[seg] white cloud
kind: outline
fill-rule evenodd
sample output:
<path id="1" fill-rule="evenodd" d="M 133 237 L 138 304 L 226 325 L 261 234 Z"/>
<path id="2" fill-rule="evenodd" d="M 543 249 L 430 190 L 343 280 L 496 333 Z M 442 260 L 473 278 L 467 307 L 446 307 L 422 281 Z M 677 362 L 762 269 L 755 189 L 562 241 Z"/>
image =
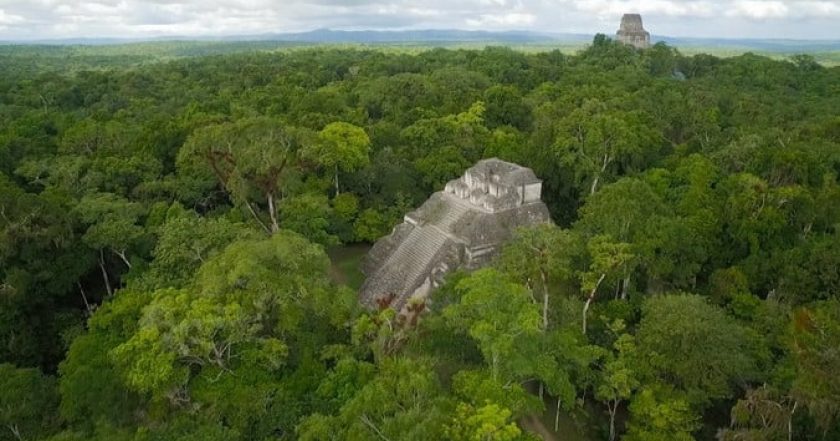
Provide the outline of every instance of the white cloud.
<path id="1" fill-rule="evenodd" d="M 740 16 L 752 19 L 757 19 L 761 20 L 771 18 L 783 18 L 789 15 L 790 10 L 785 2 L 781 1 L 742 0 L 734 1 L 733 8 L 725 13 L 730 17 L 734 16 L 736 17 Z"/>
<path id="2" fill-rule="evenodd" d="M 537 19 L 533 14 L 512 12 L 514 13 L 496 14 L 482 14 L 477 18 L 469 18 L 464 21 L 469 27 L 484 27 L 488 26 L 495 27 L 511 27 L 515 28 L 530 25 Z"/>
<path id="3" fill-rule="evenodd" d="M 682 16 L 703 17 L 713 16 L 716 10 L 715 3 L 708 1 L 680 1 L 658 0 L 639 1 L 621 0 L 585 0 L 573 2 L 577 9 L 599 15 L 618 16 L 630 11 L 646 14 L 657 14 L 678 17 Z"/>
<path id="4" fill-rule="evenodd" d="M 816 16 L 840 18 L 840 2 L 836 1 L 802 1 L 800 2 L 795 2 L 792 6 L 792 12 L 797 16 Z"/>
<path id="5" fill-rule="evenodd" d="M 406 12 L 412 15 L 426 17 L 436 17 L 444 15 L 444 12 L 438 9 L 411 7 L 413 8 L 408 8 Z"/>
<path id="6" fill-rule="evenodd" d="M 622 13 L 637 12 L 643 15 L 646 27 L 655 35 L 734 37 L 840 38 L 840 0 L 0 0 L 0 39 L 29 39 L 79 37 L 131 37 L 181 35 L 249 35 L 266 33 L 303 31 L 318 28 L 353 29 L 387 29 L 462 28 L 489 30 L 505 30 L 512 29 L 593 34 L 597 32 L 614 33 Z"/>
<path id="7" fill-rule="evenodd" d="M 26 21 L 23 16 L 8 13 L 4 10 L 0 8 L 0 25 L 13 25 L 23 23 Z"/>

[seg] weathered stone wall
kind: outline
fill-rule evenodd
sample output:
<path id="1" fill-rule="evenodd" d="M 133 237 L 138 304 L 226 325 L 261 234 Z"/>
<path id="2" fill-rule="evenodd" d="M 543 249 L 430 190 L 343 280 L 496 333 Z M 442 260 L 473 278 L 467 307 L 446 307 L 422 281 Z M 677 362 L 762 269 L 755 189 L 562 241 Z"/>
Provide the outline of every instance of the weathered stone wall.
<path id="1" fill-rule="evenodd" d="M 536 202 L 540 200 L 541 194 L 541 183 L 535 183 L 537 184 L 532 184 L 524 186 L 524 202 Z"/>

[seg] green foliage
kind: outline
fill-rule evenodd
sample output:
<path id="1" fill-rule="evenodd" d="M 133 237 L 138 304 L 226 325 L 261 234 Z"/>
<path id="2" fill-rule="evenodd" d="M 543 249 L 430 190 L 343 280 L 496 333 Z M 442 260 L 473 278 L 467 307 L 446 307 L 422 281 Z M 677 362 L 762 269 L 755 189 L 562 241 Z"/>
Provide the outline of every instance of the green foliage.
<path id="1" fill-rule="evenodd" d="M 648 374 L 658 381 L 667 382 L 684 391 L 691 406 L 706 406 L 710 400 L 731 397 L 735 384 L 759 378 L 754 357 L 755 351 L 745 329 L 726 315 L 724 311 L 707 303 L 702 297 L 691 295 L 667 295 L 648 299 L 643 307 L 643 315 L 637 334 L 638 357 Z"/>
<path id="2" fill-rule="evenodd" d="M 525 415 L 541 408 L 541 404 L 522 387 L 517 385 L 506 385 L 501 379 L 495 379 L 485 370 L 462 370 L 453 377 L 453 390 L 460 399 L 472 405 L 480 407 L 487 403 L 493 403 L 508 412 L 512 412 L 514 416 Z"/>
<path id="3" fill-rule="evenodd" d="M 447 438 L 454 441 L 514 441 L 523 439 L 521 429 L 514 423 L 510 421 L 511 414 L 509 410 L 504 409 L 495 404 L 489 403 L 479 408 L 475 408 L 467 404 L 461 403 L 456 409 L 452 424 L 447 429 Z"/>
<path id="4" fill-rule="evenodd" d="M 478 271 L 459 282 L 457 289 L 462 292 L 460 303 L 448 306 L 444 313 L 454 328 L 466 333 L 477 342 L 481 350 L 494 378 L 515 374 L 517 358 L 525 356 L 521 351 L 521 347 L 517 342 L 537 335 L 539 328 L 539 312 L 535 305 L 530 301 L 528 291 L 523 287 L 507 280 L 499 273 L 491 269 Z"/>
<path id="5" fill-rule="evenodd" d="M 598 289 L 600 284 L 611 279 L 614 283 L 617 279 L 627 277 L 632 271 L 635 264 L 635 257 L 631 252 L 630 244 L 614 242 L 610 236 L 598 235 L 589 240 L 587 246 L 591 260 L 588 271 L 581 273 L 581 287 L 584 292 L 593 292 Z"/>
<path id="6" fill-rule="evenodd" d="M 695 440 L 691 434 L 698 428 L 698 417 L 692 410 L 687 397 L 669 386 L 654 385 L 640 391 L 634 398 L 629 407 L 631 415 L 627 434 L 623 439 L 639 441 L 664 441 L 668 440 L 689 441 Z"/>
<path id="7" fill-rule="evenodd" d="M 0 433 L 0 440 L 7 441 L 18 441 L 24 439 L 35 439 L 49 435 L 58 428 L 57 408 L 58 398 L 56 391 L 54 378 L 42 374 L 36 369 L 19 369 L 9 364 L 0 364 L 0 388 L 3 392 L 0 396 L 0 423 L 3 429 Z"/>
<path id="8" fill-rule="evenodd" d="M 836 399 L 840 386 L 840 377 L 837 370 L 840 365 L 836 349 L 840 340 L 840 302 L 833 300 L 817 304 L 813 309 L 803 309 L 795 312 L 791 326 L 791 344 L 797 372 L 793 387 L 793 395 L 804 403 L 822 428 L 830 428 L 840 417 L 840 408 Z"/>
<path id="9" fill-rule="evenodd" d="M 601 401 L 606 402 L 610 416 L 610 440 L 615 438 L 615 419 L 619 404 L 624 400 L 629 399 L 635 390 L 640 386 L 639 375 L 633 363 L 637 356 L 635 342 L 633 336 L 624 332 L 624 323 L 619 320 L 611 325 L 611 330 L 616 336 L 613 346 L 613 351 L 608 352 L 595 391 L 595 397 Z"/>
<path id="10" fill-rule="evenodd" d="M 513 277 L 521 283 L 531 285 L 534 292 L 542 298 L 543 329 L 549 329 L 550 317 L 556 316 L 551 310 L 556 301 L 549 300 L 552 295 L 556 296 L 568 290 L 568 286 L 575 278 L 583 253 L 580 236 L 574 232 L 560 229 L 553 225 L 548 224 L 530 228 L 524 228 L 517 231 L 514 238 L 502 249 L 497 265 L 501 271 Z"/>
<path id="11" fill-rule="evenodd" d="M 59 391 L 61 395 L 60 413 L 63 419 L 74 424 L 74 426 L 88 430 L 101 423 L 116 425 L 133 421 L 139 408 L 143 403 L 143 399 L 132 391 L 123 383 L 120 371 L 113 365 L 109 353 L 116 347 L 127 340 L 136 331 L 143 307 L 151 300 L 146 293 L 122 290 L 117 297 L 98 308 L 88 322 L 88 332 L 74 339 L 67 352 L 66 358 L 59 367 Z"/>
<path id="12" fill-rule="evenodd" d="M 137 330 L 130 339 L 113 350 L 112 356 L 125 373 L 127 383 L 136 390 L 173 401 L 188 399 L 177 396 L 199 369 L 201 374 L 221 376 L 235 372 L 237 366 L 259 367 L 269 372 L 282 368 L 289 351 L 286 340 L 304 327 L 304 317 L 316 311 L 311 309 L 315 304 L 325 305 L 331 290 L 326 277 L 327 266 L 326 257 L 321 250 L 293 233 L 280 232 L 269 239 L 258 241 L 238 241 L 202 266 L 193 285 L 180 290 L 166 289 L 155 292 L 149 305 L 145 307 Z M 342 323 L 345 303 L 337 302 L 332 308 L 318 308 L 317 315 L 331 323 Z"/>
<path id="13" fill-rule="evenodd" d="M 531 125 L 531 110 L 523 100 L 521 92 L 516 88 L 512 86 L 495 85 L 487 89 L 484 94 L 484 101 L 486 104 L 486 115 L 488 127 L 492 128 L 506 125 L 514 127 L 521 130 L 526 130 Z"/>
<path id="14" fill-rule="evenodd" d="M 417 169 L 421 174 L 427 188 L 441 189 L 445 183 L 461 174 L 463 170 L 471 165 L 481 157 L 488 133 L 487 127 L 483 126 L 485 107 L 481 101 L 474 103 L 466 112 L 435 118 L 424 118 L 405 128 L 400 135 L 407 144 L 406 149 L 409 157 L 415 158 L 414 162 Z"/>
<path id="15" fill-rule="evenodd" d="M 308 376 L 319 371 L 318 366 L 304 363 L 316 342 L 313 337 L 318 334 L 328 341 L 330 334 L 325 331 L 348 321 L 351 298 L 328 282 L 326 257 L 320 247 L 291 232 L 281 230 L 269 239 L 237 241 L 204 263 L 191 283 L 180 289 L 160 289 L 150 295 L 149 303 L 141 311 L 134 327 L 126 333 L 123 341 L 108 350 L 108 357 L 126 385 L 133 391 L 171 409 L 201 409 L 201 414 L 214 420 L 224 419 L 234 431 L 249 439 L 260 438 L 277 430 L 290 432 L 300 412 L 284 408 L 285 402 L 300 402 L 305 391 L 283 386 L 286 378 L 300 382 L 298 370 Z"/>
<path id="16" fill-rule="evenodd" d="M 360 388 L 353 398 L 345 403 L 336 415 L 330 416 L 315 414 L 307 418 L 298 428 L 299 440 L 357 439 L 372 440 L 383 438 L 412 440 L 435 439 L 445 439 L 445 426 L 450 420 L 451 412 L 454 408 L 441 393 L 441 386 L 435 377 L 428 360 L 401 358 L 385 359 L 380 365 L 376 377 Z"/>
<path id="17" fill-rule="evenodd" d="M 368 164 L 371 144 L 368 136 L 362 128 L 346 122 L 335 122 L 328 124 L 318 134 L 317 141 L 305 148 L 301 154 L 305 158 L 316 163 L 327 169 L 332 171 L 335 182 L 335 195 L 341 194 L 338 178 L 339 171 L 351 172 Z"/>
<path id="18" fill-rule="evenodd" d="M 351 193 L 342 193 L 334 197 L 331 202 L 333 218 L 331 225 L 340 242 L 345 243 L 353 242 L 355 238 L 353 228 L 353 224 L 359 213 L 359 198 L 355 195 Z"/>
<path id="19" fill-rule="evenodd" d="M 284 227 L 300 234 L 312 242 L 327 246 L 338 244 L 338 238 L 327 231 L 331 225 L 332 209 L 326 196 L 309 194 L 286 198 L 282 201 L 279 207 L 283 220 Z"/>
<path id="20" fill-rule="evenodd" d="M 613 181 L 620 172 L 630 171 L 641 163 L 647 154 L 646 149 L 655 150 L 657 142 L 653 129 L 647 126 L 643 116 L 637 111 L 612 110 L 608 104 L 594 98 L 586 99 L 557 123 L 557 136 L 552 146 L 562 165 L 574 173 L 576 183 L 579 192 L 591 195 L 595 194 L 601 184 Z"/>
<path id="21" fill-rule="evenodd" d="M 214 177 L 236 202 L 245 205 L 258 223 L 268 230 L 266 225 L 255 213 L 254 203 L 265 203 L 270 220 L 270 231 L 275 232 L 279 229 L 276 202 L 284 190 L 291 173 L 300 165 L 299 151 L 310 141 L 306 131 L 285 127 L 280 121 L 265 117 L 260 117 L 208 126 L 198 129 L 192 134 L 178 154 L 179 167 L 185 175 L 196 174 L 206 180 Z"/>
<path id="22" fill-rule="evenodd" d="M 110 248 L 117 252 L 122 252 L 143 233 L 143 229 L 136 224 L 143 211 L 139 205 L 131 202 L 112 194 L 98 194 L 84 197 L 77 206 L 80 219 L 85 223 L 91 225 L 83 237 L 84 242 L 95 249 Z"/>
<path id="23" fill-rule="evenodd" d="M 731 412 L 732 428 L 721 431 L 719 438 L 725 441 L 741 439 L 770 440 L 786 440 L 793 436 L 793 418 L 798 404 L 795 400 L 791 401 L 790 397 L 780 396 L 779 392 L 771 389 L 765 385 L 760 388 L 747 391 L 744 398 L 736 403 Z"/>
<path id="24" fill-rule="evenodd" d="M 175 214 L 167 218 L 157 231 L 158 239 L 152 254 L 154 259 L 151 264 L 146 278 L 156 287 L 182 287 L 190 282 L 201 264 L 220 252 L 230 243 L 237 239 L 256 238 L 258 234 L 240 223 L 230 221 L 225 218 L 208 218 L 199 216 L 194 213 L 174 210 Z"/>
<path id="25" fill-rule="evenodd" d="M 306 156 L 327 169 L 334 169 L 336 186 L 336 192 L 339 193 L 338 170 L 350 172 L 368 164 L 371 141 L 363 129 L 352 124 L 344 122 L 335 122 L 329 124 L 318 133 L 318 142 L 302 153 Z"/>
<path id="26" fill-rule="evenodd" d="M 751 53 L 723 59 L 704 54 L 688 55 L 664 44 L 638 51 L 600 35 L 574 55 L 548 47 L 475 49 L 287 47 L 280 43 L 169 42 L 93 47 L 0 46 L 0 384 L 0 437 L 61 440 L 522 439 L 530 422 L 570 416 L 583 426 L 606 429 L 609 416 L 612 438 L 637 440 L 706 438 L 717 432 L 721 439 L 832 439 L 837 437 L 837 302 L 840 256 L 840 107 L 836 98 L 840 70 L 815 64 L 825 58 L 804 55 L 778 61 Z M 453 273 L 443 287 L 406 311 L 380 310 L 358 314 L 354 293 L 332 283 L 324 245 L 375 241 L 389 233 L 405 214 L 477 161 L 494 156 L 531 167 L 542 180 L 542 196 L 557 224 L 519 230 L 488 270 Z M 595 398 L 608 412 L 585 405 Z"/>

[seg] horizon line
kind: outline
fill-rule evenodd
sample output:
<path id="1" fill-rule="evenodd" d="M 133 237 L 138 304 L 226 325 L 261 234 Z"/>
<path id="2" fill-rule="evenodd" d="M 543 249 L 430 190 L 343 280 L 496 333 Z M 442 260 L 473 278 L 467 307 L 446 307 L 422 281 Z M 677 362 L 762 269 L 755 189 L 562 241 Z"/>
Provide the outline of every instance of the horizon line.
<path id="1" fill-rule="evenodd" d="M 486 30 L 455 28 L 382 29 L 371 28 L 365 29 L 348 29 L 320 27 L 302 31 L 273 32 L 222 34 L 188 34 L 156 35 L 121 37 L 123 36 L 76 36 L 41 38 L 28 38 L 14 39 L 0 38 L 0 44 L 48 44 L 52 43 L 60 45 L 64 42 L 78 42 L 72 44 L 87 45 L 78 41 L 90 40 L 109 41 L 115 43 L 165 42 L 170 41 L 200 41 L 231 40 L 243 42 L 256 41 L 284 41 L 302 43 L 306 42 L 319 43 L 331 42 L 327 40 L 282 40 L 283 36 L 302 36 L 319 32 L 328 32 L 352 34 L 370 33 L 387 34 L 404 34 L 428 32 L 455 32 L 473 34 L 503 35 L 508 34 L 536 37 L 543 37 L 561 42 L 563 37 L 579 39 L 592 38 L 601 33 L 614 39 L 615 33 L 554 32 L 518 29 L 494 30 Z M 816 38 L 746 37 L 674 36 L 651 33 L 651 38 L 678 40 L 748 41 L 763 42 L 771 41 L 784 42 L 806 42 L 828 44 L 832 43 L 840 44 L 840 37 Z M 417 39 L 412 41 L 420 42 L 433 40 Z M 373 43 L 387 43 L 387 41 L 377 41 Z M 445 40 L 457 42 L 459 40 Z M 272 39 L 266 37 L 277 37 Z"/>

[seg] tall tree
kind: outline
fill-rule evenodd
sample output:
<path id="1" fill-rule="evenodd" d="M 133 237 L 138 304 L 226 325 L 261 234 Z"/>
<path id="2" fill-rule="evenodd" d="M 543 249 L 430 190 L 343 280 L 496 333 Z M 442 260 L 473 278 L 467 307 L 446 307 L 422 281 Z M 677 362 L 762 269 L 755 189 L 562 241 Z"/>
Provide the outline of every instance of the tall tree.
<path id="1" fill-rule="evenodd" d="M 586 335 L 588 312 L 591 306 L 604 282 L 612 282 L 616 287 L 618 282 L 627 280 L 635 265 L 635 256 L 631 253 L 629 244 L 614 242 L 611 237 L 603 235 L 592 237 L 587 245 L 591 260 L 589 268 L 581 274 L 581 288 L 585 296 L 585 300 L 582 313 L 582 332 Z"/>
<path id="2" fill-rule="evenodd" d="M 287 369 L 306 359 L 303 355 L 315 350 L 316 336 L 327 340 L 342 335 L 335 330 L 348 320 L 351 297 L 346 290 L 333 287 L 327 277 L 328 260 L 321 247 L 310 243 L 297 234 L 282 230 L 270 238 L 261 240 L 242 240 L 234 243 L 201 266 L 193 284 L 181 289 L 164 289 L 154 292 L 151 302 L 144 308 L 136 329 L 127 340 L 111 351 L 112 357 L 130 387 L 178 409 L 201 403 L 224 412 L 238 412 L 233 408 L 223 405 L 223 389 L 250 388 L 264 398 L 260 409 L 272 409 L 272 393 L 266 392 L 274 378 L 282 378 Z M 246 426 L 260 415 L 255 414 L 241 419 Z"/>
<path id="3" fill-rule="evenodd" d="M 333 172 L 336 196 L 340 194 L 339 177 L 339 171 L 350 172 L 369 164 L 369 157 L 371 146 L 370 138 L 362 128 L 346 122 L 334 122 L 327 125 L 318 133 L 317 140 L 303 152 L 304 156 L 318 164 Z"/>
<path id="4" fill-rule="evenodd" d="M 444 314 L 455 329 L 466 333 L 477 342 L 494 378 L 506 378 L 514 373 L 518 359 L 522 357 L 521 346 L 516 342 L 530 337 L 534 338 L 540 328 L 539 308 L 530 301 L 528 291 L 522 286 L 511 282 L 496 270 L 484 269 L 476 272 L 458 283 L 457 289 L 462 292 L 461 301 L 446 308 Z"/>
<path id="5" fill-rule="evenodd" d="M 643 116 L 636 111 L 625 111 L 612 108 L 603 101 L 594 98 L 585 100 L 558 122 L 557 135 L 553 146 L 560 161 L 574 173 L 581 192 L 590 195 L 595 194 L 602 182 L 609 182 L 621 175 L 640 166 L 641 158 L 644 158 L 646 149 L 657 149 L 657 139 L 654 131 L 645 124 Z"/>
<path id="6" fill-rule="evenodd" d="M 287 126 L 280 121 L 265 117 L 258 117 L 204 127 L 193 132 L 178 155 L 179 167 L 183 173 L 211 174 L 236 202 L 244 205 L 253 217 L 267 232 L 276 233 L 280 227 L 277 210 L 278 201 L 283 197 L 289 177 L 300 165 L 299 151 L 309 138 L 302 131 Z M 265 203 L 269 221 L 267 225 L 257 212 L 259 202 Z"/>
<path id="7" fill-rule="evenodd" d="M 622 401 L 629 399 L 640 384 L 637 368 L 633 363 L 636 349 L 634 336 L 625 332 L 623 322 L 619 320 L 609 326 L 615 337 L 612 351 L 608 352 L 601 370 L 598 384 L 595 391 L 596 398 L 606 403 L 610 417 L 609 440 L 614 441 L 616 434 L 615 419 Z"/>
<path id="8" fill-rule="evenodd" d="M 531 228 L 524 228 L 517 231 L 513 239 L 502 249 L 498 263 L 499 268 L 536 292 L 542 296 L 542 327 L 545 332 L 549 329 L 550 305 L 551 292 L 558 293 L 563 289 L 558 284 L 571 282 L 575 275 L 575 265 L 582 255 L 581 239 L 575 232 L 560 229 L 552 224 L 547 224 Z"/>
<path id="9" fill-rule="evenodd" d="M 700 427 L 699 418 L 692 408 L 688 399 L 684 393 L 666 385 L 655 385 L 644 388 L 635 395 L 629 407 L 631 416 L 628 425 L 628 432 L 622 439 L 632 441 L 694 441 L 692 433 Z"/>
<path id="10" fill-rule="evenodd" d="M 713 400 L 731 397 L 735 386 L 760 377 L 757 367 L 755 356 L 757 349 L 744 328 L 729 317 L 720 309 L 707 303 L 704 298 L 694 295 L 667 295 L 647 299 L 643 307 L 643 316 L 637 332 L 638 359 L 646 366 L 654 381 L 667 382 L 685 391 L 690 405 L 702 407 L 706 406 Z"/>

